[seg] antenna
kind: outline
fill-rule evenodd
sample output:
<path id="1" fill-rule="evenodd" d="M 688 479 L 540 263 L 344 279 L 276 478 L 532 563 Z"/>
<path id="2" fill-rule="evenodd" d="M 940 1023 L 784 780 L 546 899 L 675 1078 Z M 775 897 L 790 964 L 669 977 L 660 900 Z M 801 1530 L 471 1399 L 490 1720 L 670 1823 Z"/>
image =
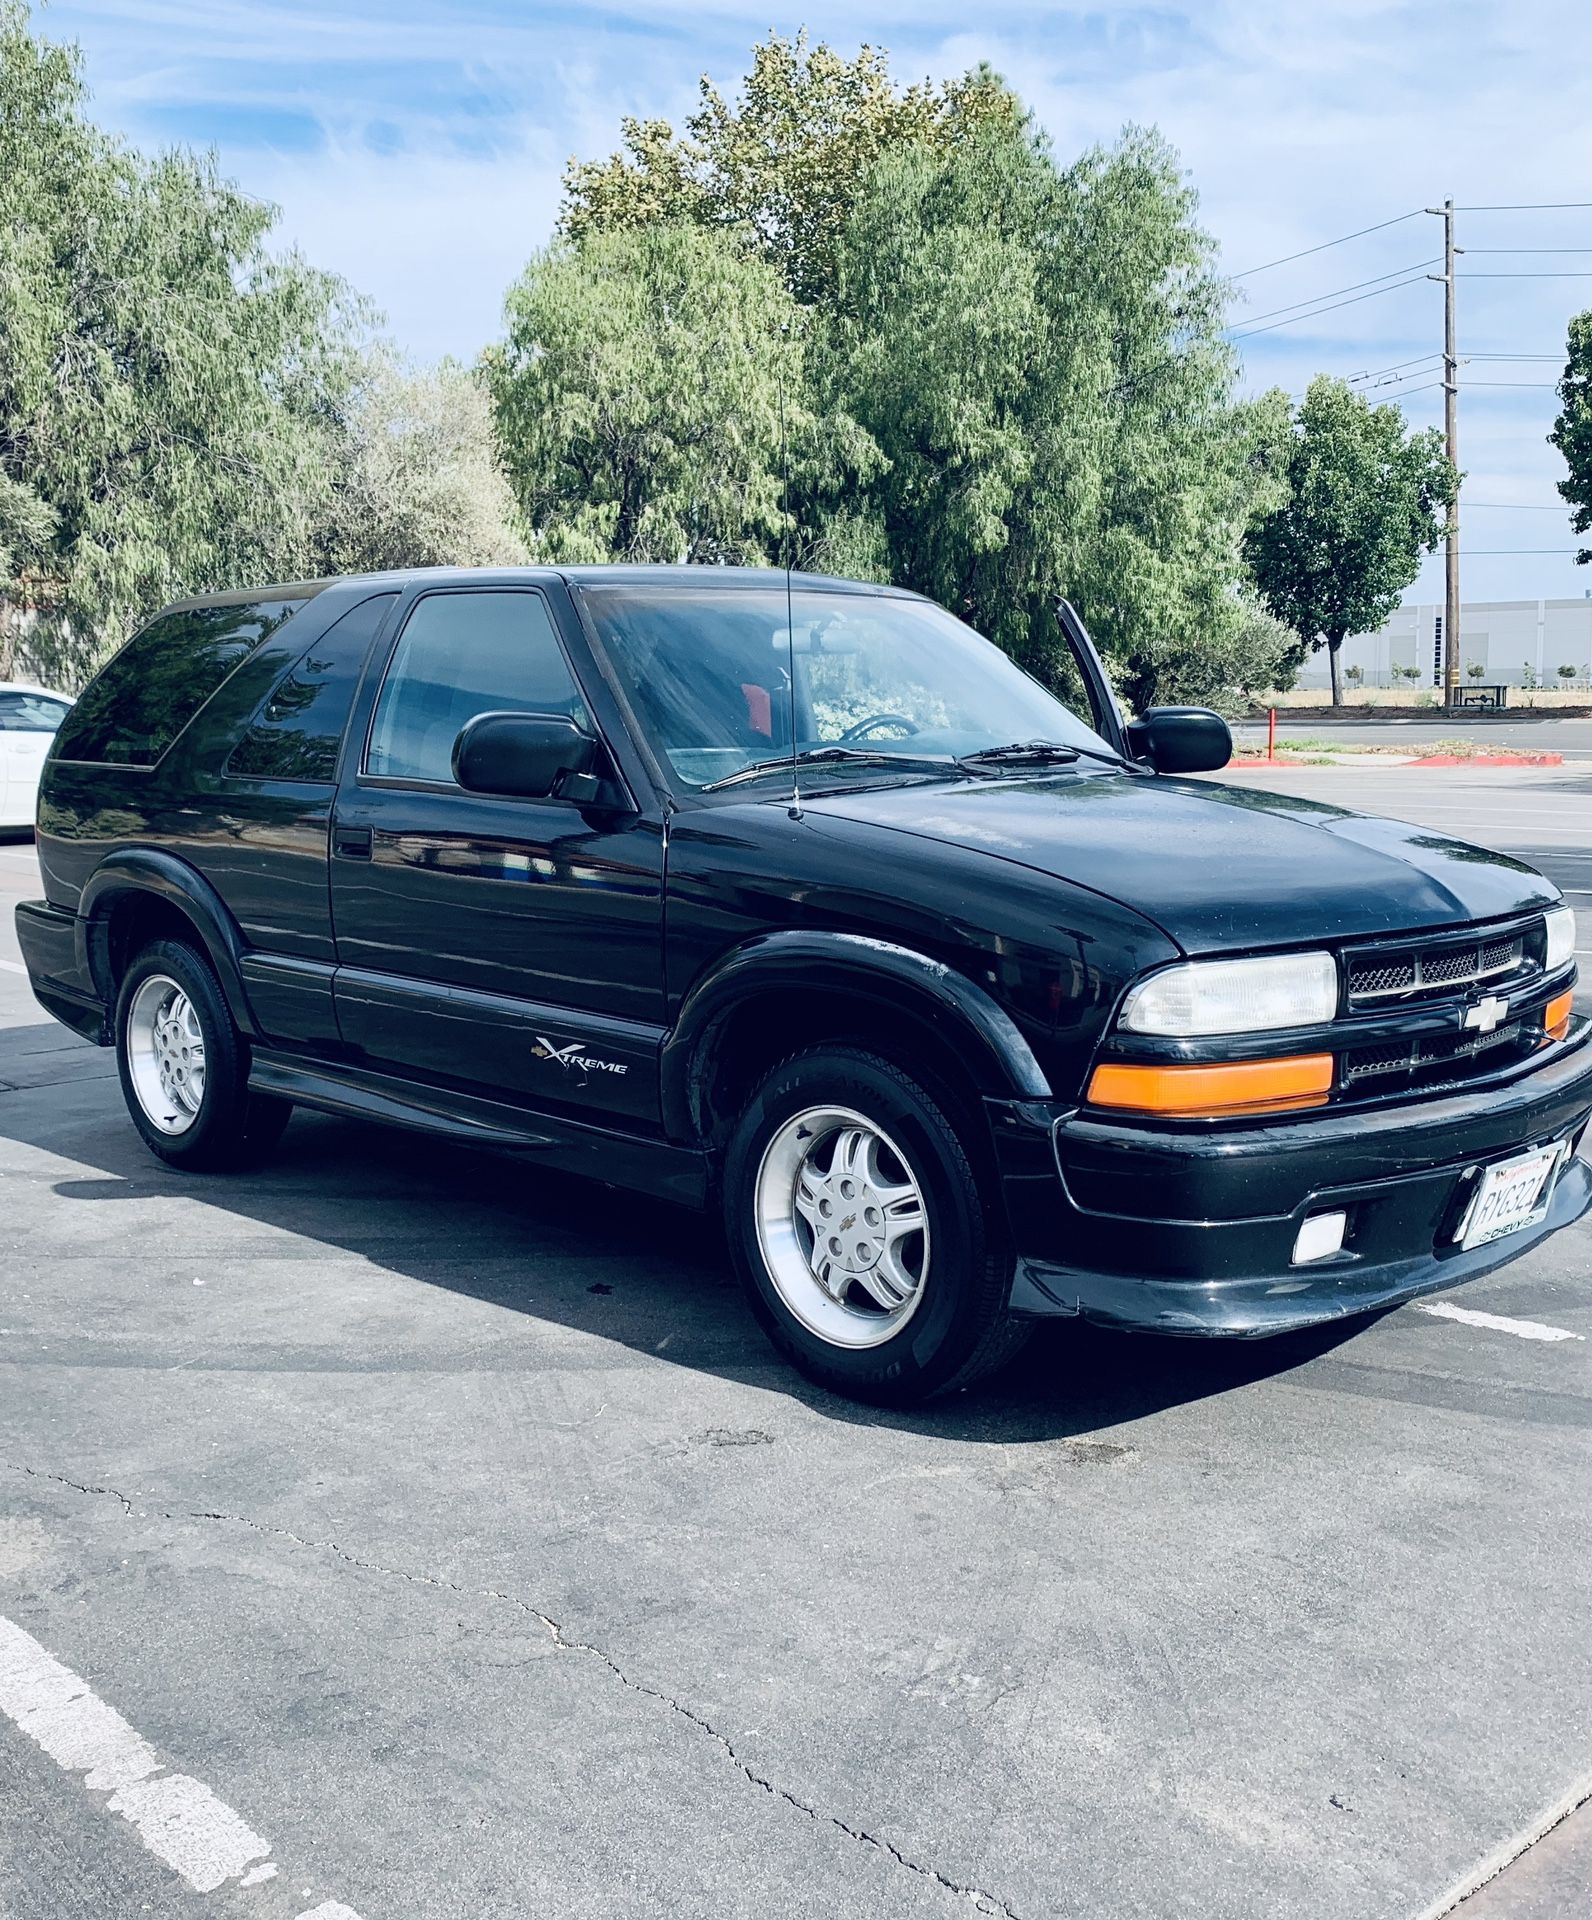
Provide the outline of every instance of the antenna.
<path id="1" fill-rule="evenodd" d="M 782 529 L 782 545 L 784 549 L 787 614 L 787 672 L 789 703 L 789 739 L 792 779 L 792 815 L 799 818 L 801 810 L 797 759 L 796 710 L 796 687 L 793 604 L 793 545 L 794 527 L 790 507 L 790 481 L 785 382 L 790 334 L 789 322 L 781 322 L 781 331 L 788 353 L 781 357 L 778 373 L 778 391 L 782 506 L 787 526 Z"/>

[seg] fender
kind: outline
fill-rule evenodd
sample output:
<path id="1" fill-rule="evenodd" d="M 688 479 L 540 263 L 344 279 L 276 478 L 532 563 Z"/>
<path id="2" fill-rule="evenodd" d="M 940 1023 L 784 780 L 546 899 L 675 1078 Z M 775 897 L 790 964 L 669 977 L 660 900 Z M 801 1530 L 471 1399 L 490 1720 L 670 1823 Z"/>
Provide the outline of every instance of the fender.
<path id="1" fill-rule="evenodd" d="M 125 848 L 109 854 L 90 876 L 79 897 L 77 927 L 78 961 L 108 1009 L 114 1007 L 116 992 L 110 957 L 110 920 L 117 901 L 134 892 L 154 896 L 176 907 L 192 923 L 218 976 L 227 1004 L 240 1031 L 252 1040 L 262 1038 L 247 999 L 239 962 L 247 944 L 219 893 L 200 873 L 172 854 L 155 849 Z"/>
<path id="2" fill-rule="evenodd" d="M 735 1006 L 772 986 L 795 991 L 833 986 L 882 1000 L 897 1009 L 914 1006 L 930 1019 L 949 1019 L 967 1044 L 969 1062 L 992 1095 L 1029 1100 L 1051 1099 L 1050 1085 L 1020 1029 L 989 994 L 958 971 L 911 948 L 860 935 L 830 931 L 778 930 L 757 935 L 723 956 L 689 990 L 660 1055 L 663 1122 L 670 1137 L 691 1138 L 699 1131 L 703 1088 L 714 1060 L 716 1031 Z"/>

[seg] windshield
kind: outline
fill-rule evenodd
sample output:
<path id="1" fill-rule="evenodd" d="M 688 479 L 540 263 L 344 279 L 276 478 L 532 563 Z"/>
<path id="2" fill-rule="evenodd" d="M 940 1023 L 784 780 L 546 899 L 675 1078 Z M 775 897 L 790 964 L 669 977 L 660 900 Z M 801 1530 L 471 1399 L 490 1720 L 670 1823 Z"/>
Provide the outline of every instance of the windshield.
<path id="1" fill-rule="evenodd" d="M 1019 742 L 1047 741 L 1109 754 L 1113 751 L 1074 711 L 1015 666 L 1000 650 L 937 606 L 916 600 L 806 589 L 793 593 L 789 629 L 784 585 L 682 585 L 583 585 L 583 598 L 640 723 L 660 758 L 683 785 L 701 789 L 793 748 L 803 753 L 839 745 L 920 766 Z M 836 756 L 833 772 L 856 778 L 856 762 Z"/>

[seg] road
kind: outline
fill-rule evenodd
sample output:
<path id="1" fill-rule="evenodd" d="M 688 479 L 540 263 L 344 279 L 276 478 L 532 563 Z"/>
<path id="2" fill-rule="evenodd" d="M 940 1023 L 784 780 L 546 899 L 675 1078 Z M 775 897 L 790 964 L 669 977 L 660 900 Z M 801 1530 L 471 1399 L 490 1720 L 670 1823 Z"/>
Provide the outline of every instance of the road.
<path id="1" fill-rule="evenodd" d="M 31 849 L 0 845 L 0 1905 L 4 1919 L 507 1920 L 509 1916 L 1012 1916 L 1029 1920 L 1429 1920 L 1515 1854 L 1463 1920 L 1559 1920 L 1592 1878 L 1592 1812 L 1536 1834 L 1592 1790 L 1592 1308 L 1585 1227 L 1453 1297 L 1478 1323 L 1411 1307 L 1358 1332 L 1247 1346 L 1185 1344 L 1049 1327 L 1011 1373 L 975 1394 L 909 1416 L 872 1413 L 807 1388 L 775 1361 L 737 1297 L 716 1238 L 690 1215 L 440 1144 L 300 1114 L 271 1167 L 226 1179 L 174 1175 L 143 1152 L 122 1112 L 111 1061 L 42 1018 L 18 973 L 7 902 L 37 890 Z M 1474 831 L 1591 888 L 1592 788 L 1569 768 L 1557 776 L 1318 771 L 1240 775 Z"/>

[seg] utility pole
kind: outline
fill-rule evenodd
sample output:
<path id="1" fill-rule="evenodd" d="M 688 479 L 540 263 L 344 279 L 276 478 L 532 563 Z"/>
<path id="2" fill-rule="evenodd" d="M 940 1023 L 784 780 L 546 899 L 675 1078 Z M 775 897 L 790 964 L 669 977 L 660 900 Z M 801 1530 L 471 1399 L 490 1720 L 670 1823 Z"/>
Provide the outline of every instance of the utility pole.
<path id="1" fill-rule="evenodd" d="M 1458 389 L 1457 378 L 1456 259 L 1454 203 L 1450 197 L 1441 207 L 1425 209 L 1444 220 L 1444 274 L 1427 278 L 1442 280 L 1445 294 L 1444 357 L 1445 428 L 1447 455 L 1458 473 Z M 1445 534 L 1445 597 L 1443 671 L 1444 705 L 1451 709 L 1457 704 L 1460 672 L 1459 506 L 1457 492 L 1448 509 Z"/>

